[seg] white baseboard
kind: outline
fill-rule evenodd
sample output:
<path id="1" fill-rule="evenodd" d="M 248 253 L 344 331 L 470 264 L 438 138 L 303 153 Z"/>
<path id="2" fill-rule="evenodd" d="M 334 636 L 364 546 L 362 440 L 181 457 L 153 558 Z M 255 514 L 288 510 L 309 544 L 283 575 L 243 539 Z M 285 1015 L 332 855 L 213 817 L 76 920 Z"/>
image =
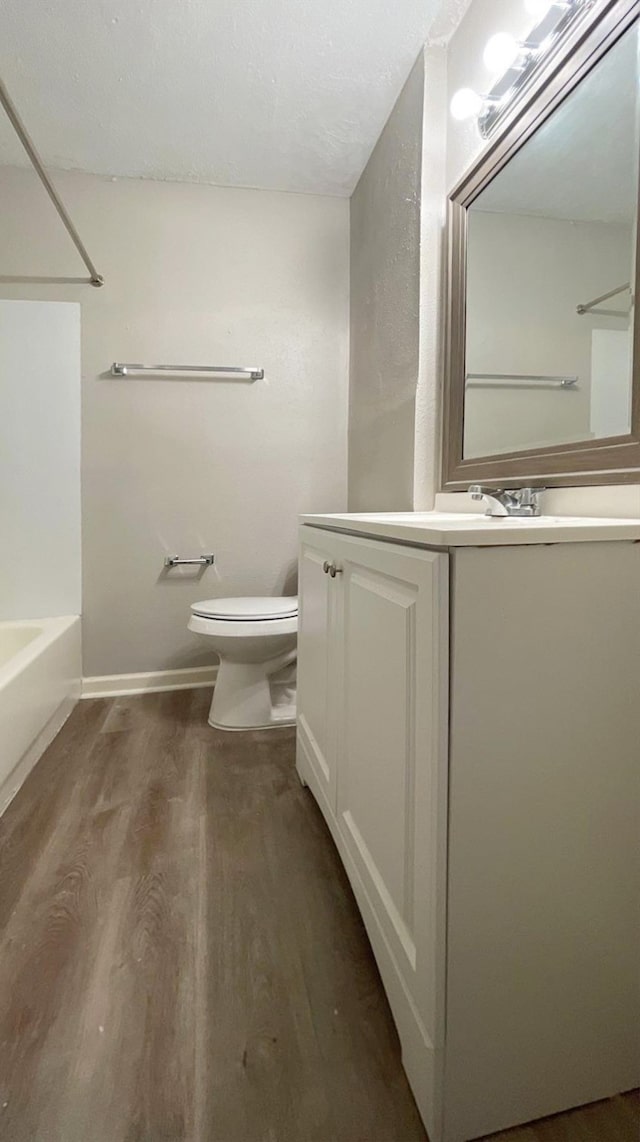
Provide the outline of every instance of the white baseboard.
<path id="1" fill-rule="evenodd" d="M 86 677 L 82 681 L 82 698 L 112 697 L 197 688 L 213 687 L 217 673 L 217 665 L 165 671 Z"/>

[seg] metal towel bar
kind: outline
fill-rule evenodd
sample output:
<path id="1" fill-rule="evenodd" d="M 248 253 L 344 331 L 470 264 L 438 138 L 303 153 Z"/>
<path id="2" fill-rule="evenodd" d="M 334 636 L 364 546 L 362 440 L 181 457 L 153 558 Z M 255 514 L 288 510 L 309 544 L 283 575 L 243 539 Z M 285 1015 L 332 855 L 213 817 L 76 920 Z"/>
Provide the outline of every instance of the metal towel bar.
<path id="1" fill-rule="evenodd" d="M 187 565 L 210 566 L 214 564 L 215 559 L 214 554 L 205 554 L 198 557 L 190 558 L 182 558 L 178 556 L 166 556 L 164 560 L 164 568 L 171 568 L 182 565 Z"/>
<path id="2" fill-rule="evenodd" d="M 161 372 L 178 373 L 207 373 L 240 375 L 247 376 L 252 380 L 260 380 L 264 378 L 264 369 L 255 367 L 218 366 L 208 365 L 197 366 L 187 365 L 147 365 L 143 364 L 114 362 L 111 367 L 111 376 L 123 377 L 135 373 L 144 372 L 157 373 Z"/>
<path id="3" fill-rule="evenodd" d="M 538 375 L 516 374 L 493 374 L 483 373 L 473 374 L 469 373 L 466 378 L 467 387 L 511 387 L 515 388 L 532 386 L 533 387 L 542 387 L 547 386 L 568 389 L 576 387 L 578 380 L 578 376 L 572 375 Z M 469 382 L 476 382 L 476 385 L 469 386 Z"/>

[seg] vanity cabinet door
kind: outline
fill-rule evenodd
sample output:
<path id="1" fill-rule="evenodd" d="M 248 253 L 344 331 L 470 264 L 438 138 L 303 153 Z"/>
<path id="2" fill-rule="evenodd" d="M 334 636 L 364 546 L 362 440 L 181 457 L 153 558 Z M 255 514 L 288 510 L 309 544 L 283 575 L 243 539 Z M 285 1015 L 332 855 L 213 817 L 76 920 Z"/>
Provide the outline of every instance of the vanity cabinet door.
<path id="1" fill-rule="evenodd" d="M 448 668 L 448 554 L 356 538 L 338 537 L 335 549 L 342 569 L 341 694 L 339 722 L 337 815 L 340 834 L 355 875 L 352 880 L 382 972 L 400 977 L 424 1033 L 425 1049 L 436 1049 L 443 1039 L 444 937 Z"/>
<path id="2" fill-rule="evenodd" d="M 297 691 L 298 753 L 298 770 L 303 781 L 307 779 L 307 767 L 312 770 L 314 792 L 324 803 L 321 807 L 335 815 L 336 805 L 336 705 L 339 695 L 336 672 L 339 659 L 336 648 L 340 625 L 341 595 L 337 575 L 333 580 L 324 567 L 335 561 L 332 533 L 306 527 L 302 531 L 299 564 L 299 614 Z"/>

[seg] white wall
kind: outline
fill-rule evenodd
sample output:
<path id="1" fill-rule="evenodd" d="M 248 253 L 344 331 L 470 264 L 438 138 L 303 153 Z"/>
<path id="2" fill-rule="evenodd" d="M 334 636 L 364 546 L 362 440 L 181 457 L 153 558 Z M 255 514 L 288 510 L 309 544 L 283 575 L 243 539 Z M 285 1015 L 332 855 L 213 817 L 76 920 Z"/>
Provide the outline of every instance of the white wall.
<path id="1" fill-rule="evenodd" d="M 442 44 L 433 44 L 424 49 L 424 122 L 421 185 L 422 191 L 420 257 L 420 346 L 414 439 L 414 472 L 413 505 L 415 510 L 426 511 L 432 509 L 439 480 L 439 460 L 441 445 L 441 392 L 444 272 L 445 260 L 447 106 L 447 70 L 446 47 Z M 455 0 L 453 7 L 456 12 L 459 4 L 469 0 Z"/>
<path id="2" fill-rule="evenodd" d="M 0 619 L 51 617 L 81 613 L 80 446 L 80 307 L 72 303 L 0 301 L 0 541 Z"/>
<path id="3" fill-rule="evenodd" d="M 349 202 L 321 197 L 64 174 L 55 179 L 106 284 L 101 290 L 85 286 L 0 286 L 4 296 L 74 298 L 82 305 L 83 433 L 83 531 L 85 675 L 179 668 L 213 660 L 207 645 L 186 630 L 190 602 L 214 596 L 295 591 L 298 513 L 346 508 Z M 31 171 L 0 170 L 0 268 L 4 274 L 74 274 L 79 272 L 74 251 Z M 256 364 L 265 368 L 265 380 L 252 384 L 210 380 L 112 379 L 108 371 L 113 360 L 170 363 Z M 199 579 L 190 573 L 162 573 L 164 554 L 192 555 L 213 550 L 218 564 Z"/>

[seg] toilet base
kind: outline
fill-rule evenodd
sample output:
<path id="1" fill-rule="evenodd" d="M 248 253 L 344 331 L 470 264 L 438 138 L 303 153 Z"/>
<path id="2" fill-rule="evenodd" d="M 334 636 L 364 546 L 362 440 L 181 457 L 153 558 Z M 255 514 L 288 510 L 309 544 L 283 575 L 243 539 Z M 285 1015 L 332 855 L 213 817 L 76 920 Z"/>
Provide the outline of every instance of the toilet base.
<path id="1" fill-rule="evenodd" d="M 256 730 L 263 730 L 293 727 L 296 725 L 295 711 L 291 716 L 275 719 L 262 725 L 241 726 L 217 723 L 208 717 L 208 725 L 212 728 L 229 732 L 234 732 L 238 733 Z"/>
<path id="2" fill-rule="evenodd" d="M 260 663 L 240 663 L 221 660 L 208 719 L 209 725 L 219 730 L 242 731 L 275 728 L 296 725 L 295 702 L 274 706 L 270 681 L 270 676 L 288 662 L 295 660 L 295 650 L 274 660 Z"/>

